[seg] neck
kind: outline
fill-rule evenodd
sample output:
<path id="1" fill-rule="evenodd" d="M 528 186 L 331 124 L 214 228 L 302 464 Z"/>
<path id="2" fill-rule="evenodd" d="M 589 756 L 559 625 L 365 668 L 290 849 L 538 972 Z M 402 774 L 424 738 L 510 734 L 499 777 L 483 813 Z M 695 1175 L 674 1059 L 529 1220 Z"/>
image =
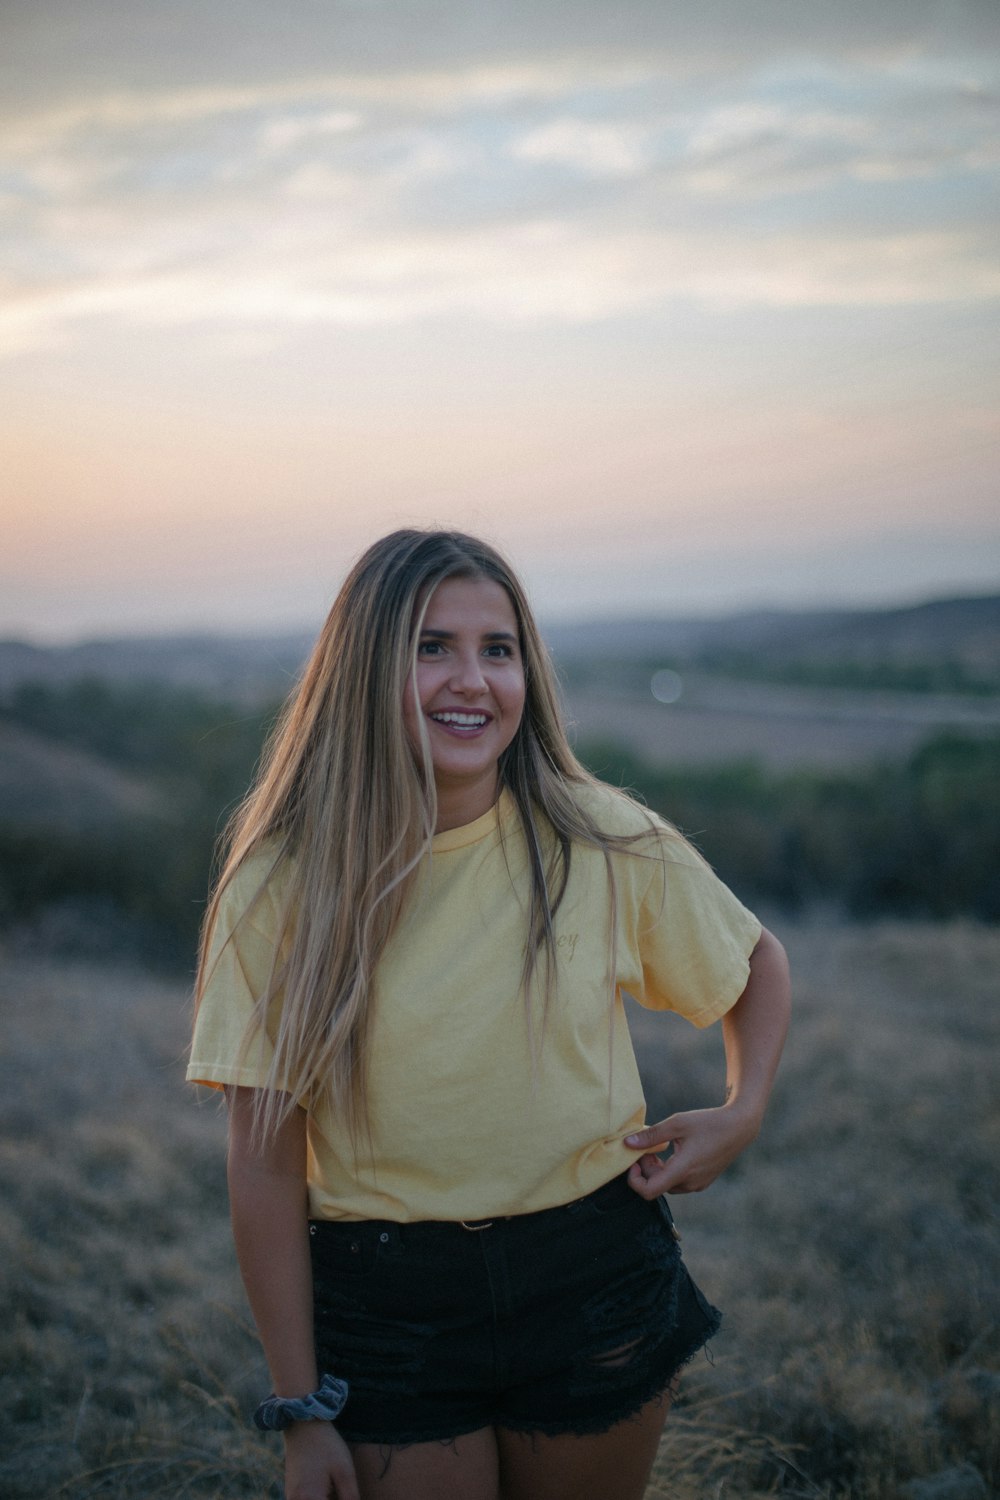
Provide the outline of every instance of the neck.
<path id="1" fill-rule="evenodd" d="M 498 800 L 500 788 L 496 774 L 470 785 L 437 785 L 437 814 L 435 833 L 441 833 L 473 822 L 490 810 Z"/>

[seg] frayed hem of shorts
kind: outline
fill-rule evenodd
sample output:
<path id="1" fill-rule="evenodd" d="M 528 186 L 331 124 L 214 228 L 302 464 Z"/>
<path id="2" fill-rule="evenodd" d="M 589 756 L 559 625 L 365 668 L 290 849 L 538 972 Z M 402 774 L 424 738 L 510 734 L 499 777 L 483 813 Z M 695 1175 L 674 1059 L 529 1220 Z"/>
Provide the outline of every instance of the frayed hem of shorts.
<path id="1" fill-rule="evenodd" d="M 661 1375 L 648 1382 L 627 1402 L 616 1408 L 606 1409 L 592 1420 L 571 1422 L 517 1421 L 504 1414 L 496 1414 L 472 1425 L 448 1432 L 406 1433 L 392 1437 L 359 1435 L 337 1423 L 338 1432 L 348 1443 L 371 1445 L 388 1449 L 401 1449 L 424 1443 L 446 1445 L 485 1428 L 501 1429 L 526 1436 L 555 1437 L 564 1436 L 585 1437 L 599 1435 L 626 1421 L 637 1420 L 644 1408 L 654 1402 L 673 1401 L 676 1397 L 682 1372 L 703 1349 L 708 1356 L 708 1346 L 721 1327 L 722 1315 L 715 1310 L 711 1328 L 680 1357 L 665 1381 Z"/>

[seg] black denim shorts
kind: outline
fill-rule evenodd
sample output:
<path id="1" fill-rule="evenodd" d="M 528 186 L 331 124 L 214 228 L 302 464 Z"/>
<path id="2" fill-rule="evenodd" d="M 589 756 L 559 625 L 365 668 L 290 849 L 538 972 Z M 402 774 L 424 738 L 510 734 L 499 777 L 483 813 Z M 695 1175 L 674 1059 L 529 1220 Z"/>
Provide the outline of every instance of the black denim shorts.
<path id="1" fill-rule="evenodd" d="M 624 1176 L 565 1206 L 468 1227 L 448 1222 L 311 1221 L 316 1354 L 320 1371 L 347 1379 L 351 1393 L 337 1428 L 348 1441 L 403 1444 L 451 1438 L 489 1425 L 548 1435 L 605 1431 L 669 1390 L 680 1369 L 716 1331 L 722 1318 L 691 1280 L 683 1264 L 667 1200 L 648 1202 L 633 1192 Z"/>

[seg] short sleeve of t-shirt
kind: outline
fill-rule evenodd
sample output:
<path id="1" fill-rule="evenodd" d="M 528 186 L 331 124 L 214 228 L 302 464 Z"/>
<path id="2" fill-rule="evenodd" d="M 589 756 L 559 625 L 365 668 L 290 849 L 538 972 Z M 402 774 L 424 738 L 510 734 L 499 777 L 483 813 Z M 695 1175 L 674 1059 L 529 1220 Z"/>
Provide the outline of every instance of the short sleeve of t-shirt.
<path id="1" fill-rule="evenodd" d="M 273 860 L 263 855 L 249 859 L 237 872 L 221 896 L 206 967 L 207 978 L 195 1021 L 187 1080 L 217 1087 L 228 1085 L 260 1086 L 265 1079 L 274 1053 L 266 1029 L 257 1028 L 247 1037 L 257 1001 L 269 985 L 284 922 L 284 899 L 287 888 L 287 869 L 272 870 Z M 280 993 L 273 1000 L 269 1019 L 280 1005 Z"/>
<path id="2" fill-rule="evenodd" d="M 663 834 L 660 858 L 636 856 L 627 860 L 627 879 L 632 886 L 632 927 L 630 938 L 638 957 L 641 979 L 628 986 L 635 999 L 647 1008 L 674 1010 L 697 1026 L 706 1027 L 726 1013 L 744 991 L 749 975 L 749 959 L 763 931 L 759 920 L 745 908 L 699 854 L 680 836 L 669 830 Z"/>

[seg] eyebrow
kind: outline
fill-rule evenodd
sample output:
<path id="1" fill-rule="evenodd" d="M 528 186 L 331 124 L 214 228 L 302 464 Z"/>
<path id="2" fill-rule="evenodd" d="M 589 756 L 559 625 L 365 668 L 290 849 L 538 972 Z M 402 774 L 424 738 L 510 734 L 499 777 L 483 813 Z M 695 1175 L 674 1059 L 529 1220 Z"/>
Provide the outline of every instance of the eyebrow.
<path id="1" fill-rule="evenodd" d="M 481 639 L 486 641 L 507 642 L 517 644 L 517 638 L 514 634 L 504 631 L 491 631 L 483 633 Z M 445 641 L 455 639 L 455 632 L 424 627 L 420 632 L 421 638 L 425 637 Z"/>

